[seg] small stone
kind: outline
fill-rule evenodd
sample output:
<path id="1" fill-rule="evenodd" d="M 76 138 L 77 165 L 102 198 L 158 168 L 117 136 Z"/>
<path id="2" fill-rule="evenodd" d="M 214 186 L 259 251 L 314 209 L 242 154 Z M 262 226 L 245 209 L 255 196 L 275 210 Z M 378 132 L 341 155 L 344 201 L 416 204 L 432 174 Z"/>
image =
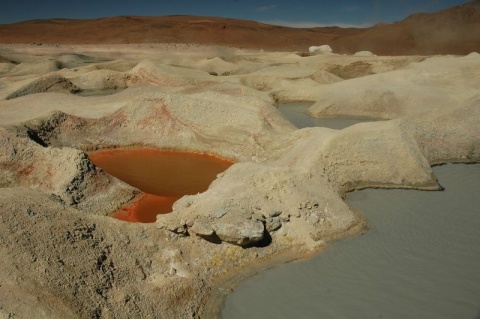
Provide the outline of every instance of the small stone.
<path id="1" fill-rule="evenodd" d="M 176 234 L 185 235 L 186 235 L 187 231 L 187 227 L 186 229 L 185 225 L 182 225 L 178 226 L 173 226 L 167 229 Z"/>
<path id="2" fill-rule="evenodd" d="M 279 217 L 272 217 L 266 221 L 266 225 L 265 226 L 267 230 L 268 231 L 270 232 L 278 230 L 282 225 L 281 221 Z"/>
<path id="3" fill-rule="evenodd" d="M 278 210 L 274 210 L 276 211 L 271 211 L 269 215 L 269 217 L 276 217 L 281 215 L 282 213 L 282 211 Z"/>
<path id="4" fill-rule="evenodd" d="M 206 220 L 202 219 L 197 219 L 189 229 L 189 231 L 194 233 L 195 234 L 200 237 L 207 238 L 209 238 L 214 235 L 214 231 L 211 226 Z"/>
<path id="5" fill-rule="evenodd" d="M 229 219 L 221 219 L 216 220 L 214 225 L 212 225 L 216 234 L 221 240 L 235 245 L 244 246 L 248 246 L 263 239 L 264 233 L 264 224 L 260 221 L 250 220 L 243 217 L 232 214 Z"/>
<path id="6" fill-rule="evenodd" d="M 36 215 L 36 211 L 35 213 L 31 208 L 28 208 L 27 210 L 27 214 L 30 218 L 31 217 Z"/>
<path id="7" fill-rule="evenodd" d="M 170 276 L 172 276 L 176 274 L 177 270 L 175 268 L 171 267 L 168 273 L 169 273 Z"/>

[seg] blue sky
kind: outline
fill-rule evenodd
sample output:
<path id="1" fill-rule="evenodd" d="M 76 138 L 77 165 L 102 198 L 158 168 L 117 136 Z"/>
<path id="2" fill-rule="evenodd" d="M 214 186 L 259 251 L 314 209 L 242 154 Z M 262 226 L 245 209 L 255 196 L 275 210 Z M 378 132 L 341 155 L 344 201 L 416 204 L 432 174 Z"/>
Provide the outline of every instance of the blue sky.
<path id="1" fill-rule="evenodd" d="M 164 0 L 87 0 L 79 1 L 57 0 L 10 0 L 1 6 L 0 15 L 0 24 L 12 23 L 26 20 L 54 18 L 66 18 L 73 19 L 94 18 L 123 15 L 157 16 L 178 14 L 185 15 L 216 16 L 252 20 L 269 23 L 300 27 L 306 27 L 332 25 L 347 26 L 368 26 L 382 21 L 387 22 L 398 21 L 415 12 L 432 12 L 468 2 L 468 0 L 330 0 L 321 1 L 297 0 L 292 1 L 282 0 Z"/>

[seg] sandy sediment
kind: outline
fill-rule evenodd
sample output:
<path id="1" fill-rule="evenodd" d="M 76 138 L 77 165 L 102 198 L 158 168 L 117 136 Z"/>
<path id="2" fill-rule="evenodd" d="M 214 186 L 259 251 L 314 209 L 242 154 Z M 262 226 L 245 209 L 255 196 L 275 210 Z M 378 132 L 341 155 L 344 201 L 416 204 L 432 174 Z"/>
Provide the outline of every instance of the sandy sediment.
<path id="1" fill-rule="evenodd" d="M 394 57 L 323 55 L 302 56 L 294 53 L 249 51 L 215 47 L 179 50 L 172 46 L 54 46 L 2 45 L 0 49 L 0 215 L 1 271 L 0 276 L 0 315 L 27 319 L 33 310 L 41 318 L 111 317 L 118 318 L 202 318 L 205 303 L 222 280 L 252 266 L 280 258 L 293 258 L 319 250 L 331 240 L 360 233 L 368 226 L 361 216 L 343 202 L 345 192 L 366 187 L 396 187 L 434 190 L 440 188 L 429 166 L 446 162 L 475 162 L 480 160 L 480 141 L 477 133 L 480 116 L 480 58 L 475 54 L 467 56 L 402 56 Z M 139 192 L 90 163 L 85 151 L 119 147 L 148 147 L 206 152 L 235 160 L 237 164 L 220 174 L 206 192 L 183 197 L 174 204 L 172 213 L 158 216 L 154 224 L 129 224 L 106 216 Z M 384 120 L 358 124 L 342 130 L 322 128 L 297 129 L 276 110 L 279 101 L 315 101 L 308 113 L 318 117 L 364 117 Z"/>

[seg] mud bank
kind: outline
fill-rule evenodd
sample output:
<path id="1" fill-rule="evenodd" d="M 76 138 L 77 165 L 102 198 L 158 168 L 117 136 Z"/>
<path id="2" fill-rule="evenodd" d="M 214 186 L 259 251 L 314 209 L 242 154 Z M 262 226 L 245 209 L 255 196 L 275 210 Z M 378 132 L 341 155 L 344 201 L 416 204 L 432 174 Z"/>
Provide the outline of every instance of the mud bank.
<path id="1" fill-rule="evenodd" d="M 346 205 L 342 197 L 348 190 L 372 187 L 440 189 L 430 165 L 445 162 L 475 162 L 480 160 L 480 142 L 477 134 L 480 111 L 480 59 L 474 54 L 464 57 L 371 57 L 324 55 L 302 56 L 283 52 L 270 53 L 210 47 L 186 51 L 174 47 L 100 46 L 67 46 L 49 47 L 1 45 L 0 56 L 4 57 L 0 71 L 0 166 L 1 260 L 0 315 L 27 318 L 33 309 L 43 318 L 103 317 L 126 318 L 130 317 L 201 318 L 205 302 L 225 277 L 281 256 L 308 254 L 319 250 L 331 240 L 361 232 L 366 228 L 365 220 Z M 106 216 L 140 194 L 139 190 L 115 178 L 93 164 L 85 154 L 99 149 L 145 147 L 206 153 L 234 160 L 236 164 L 219 174 L 206 191 L 175 200 L 172 213 L 158 216 L 153 224 L 126 223 Z M 291 101 L 315 101 L 308 114 L 319 117 L 360 117 L 381 119 L 385 121 L 356 124 L 341 130 L 322 128 L 297 129 L 278 112 L 275 105 Z M 368 71 L 343 79 L 337 70 L 368 63 Z M 99 91 L 122 88 L 117 94 L 78 96 L 79 91 Z"/>

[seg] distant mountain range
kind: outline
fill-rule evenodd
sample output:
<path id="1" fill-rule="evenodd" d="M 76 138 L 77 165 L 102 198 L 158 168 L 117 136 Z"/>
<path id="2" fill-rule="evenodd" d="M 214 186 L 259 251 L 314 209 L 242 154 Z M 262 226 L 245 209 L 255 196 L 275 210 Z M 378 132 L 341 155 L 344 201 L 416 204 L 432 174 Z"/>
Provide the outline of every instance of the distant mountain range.
<path id="1" fill-rule="evenodd" d="M 480 53 L 480 1 L 472 1 L 465 4 L 433 13 L 420 13 L 412 15 L 401 21 L 390 24 L 380 23 L 368 28 L 354 28 L 322 27 L 301 29 L 270 25 L 251 21 L 213 17 L 179 16 L 146 17 L 132 16 L 125 16 L 85 20 L 51 19 L 47 20 L 34 20 L 0 26 L 0 43 L 39 43 L 62 44 L 115 44 L 138 43 L 196 43 L 270 50 L 307 51 L 309 46 L 327 44 L 331 46 L 336 53 L 353 53 L 366 50 L 379 55 L 442 54 L 465 54 L 476 51 Z"/>

